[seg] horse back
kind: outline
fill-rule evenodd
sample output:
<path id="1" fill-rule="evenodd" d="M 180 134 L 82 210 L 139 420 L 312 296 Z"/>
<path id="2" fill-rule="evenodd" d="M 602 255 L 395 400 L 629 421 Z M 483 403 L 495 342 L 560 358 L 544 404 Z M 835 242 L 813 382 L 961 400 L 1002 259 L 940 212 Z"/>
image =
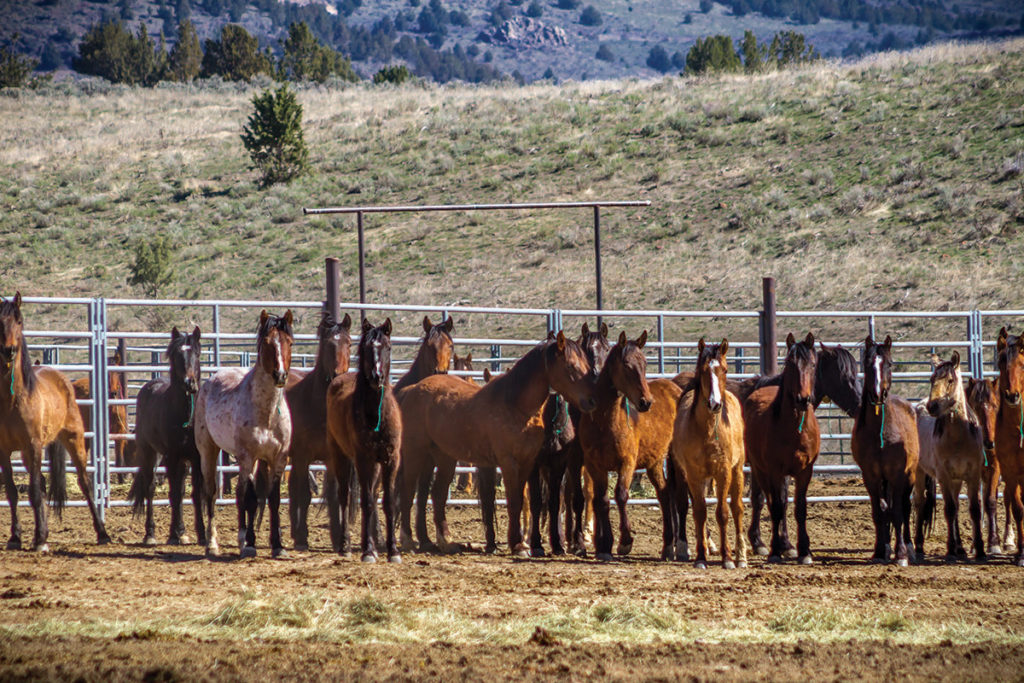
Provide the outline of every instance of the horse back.
<path id="1" fill-rule="evenodd" d="M 773 404 L 778 398 L 781 387 L 776 385 L 766 385 L 752 391 L 743 403 L 743 417 L 745 429 L 745 453 L 752 466 L 765 470 L 777 470 L 784 475 L 793 476 L 815 463 L 820 450 L 820 434 L 818 421 L 813 410 L 807 409 L 801 424 L 796 424 L 794 419 L 776 415 Z"/>
<path id="2" fill-rule="evenodd" d="M 45 444 L 52 442 L 62 431 L 80 434 L 84 433 L 84 421 L 76 403 L 74 389 L 68 378 L 62 372 L 47 366 L 32 366 L 36 377 L 36 387 L 30 402 L 39 413 L 44 431 L 43 440 Z"/>
<path id="3" fill-rule="evenodd" d="M 325 457 L 327 407 L 326 400 L 329 385 L 322 381 L 318 382 L 316 377 L 311 372 L 295 383 L 291 383 L 291 375 L 285 389 L 285 397 L 292 419 L 292 434 L 289 452 L 292 459 L 307 462 L 323 461 Z"/>
<path id="4" fill-rule="evenodd" d="M 326 408 L 325 425 L 327 438 L 338 446 L 341 453 L 350 460 L 355 460 L 357 439 L 355 421 L 355 411 L 354 400 L 357 374 L 350 372 L 336 376 L 329 386 L 327 391 L 325 404 Z"/>
<path id="5" fill-rule="evenodd" d="M 865 476 L 878 477 L 882 476 L 891 480 L 901 476 L 913 478 L 919 463 L 920 447 L 917 412 L 911 403 L 898 396 L 890 396 L 885 402 L 884 421 L 880 433 L 861 416 L 867 413 L 867 407 L 856 418 L 851 438 L 851 450 L 855 461 L 861 468 Z"/>
<path id="6" fill-rule="evenodd" d="M 648 412 L 640 413 L 638 424 L 640 428 L 638 458 L 638 467 L 661 466 L 668 454 L 672 438 L 678 404 L 683 393 L 679 385 L 672 380 L 657 379 L 650 382 L 649 387 L 654 400 Z"/>

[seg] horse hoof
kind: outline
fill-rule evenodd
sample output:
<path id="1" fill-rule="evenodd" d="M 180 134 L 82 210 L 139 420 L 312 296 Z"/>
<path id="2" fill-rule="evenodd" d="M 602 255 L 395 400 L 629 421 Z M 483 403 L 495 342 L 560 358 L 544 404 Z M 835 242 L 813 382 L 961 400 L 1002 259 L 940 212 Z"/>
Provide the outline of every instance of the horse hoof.
<path id="1" fill-rule="evenodd" d="M 632 541 L 631 543 L 626 544 L 622 543 L 618 544 L 617 550 L 617 554 L 622 555 L 630 555 L 633 545 Z"/>
<path id="2" fill-rule="evenodd" d="M 287 550 L 282 547 L 280 548 L 276 548 L 272 550 L 272 558 L 277 559 L 288 559 L 289 557 Z"/>
<path id="3" fill-rule="evenodd" d="M 98 545 L 105 545 L 111 543 L 111 538 L 105 533 L 101 534 L 103 535 L 98 535 L 97 542 Z"/>
<path id="4" fill-rule="evenodd" d="M 996 544 L 990 546 L 988 550 L 988 555 L 998 555 L 1002 554 L 1002 549 L 1000 545 Z"/>
<path id="5" fill-rule="evenodd" d="M 601 562 L 610 562 L 614 560 L 613 556 L 609 553 L 596 553 L 596 559 Z"/>
<path id="6" fill-rule="evenodd" d="M 155 546 L 158 544 L 156 538 L 148 535 L 143 539 L 142 544 L 145 546 Z"/>
<path id="7" fill-rule="evenodd" d="M 977 563 L 987 563 L 989 559 L 988 554 L 987 556 L 984 552 L 976 554 L 974 561 Z"/>
<path id="8" fill-rule="evenodd" d="M 811 555 L 806 555 L 798 559 L 800 564 L 808 566 L 813 565 L 813 559 Z"/>
<path id="9" fill-rule="evenodd" d="M 302 543 L 304 544 L 293 544 L 293 549 L 297 552 L 308 552 L 309 548 L 308 544 Z M 337 549 L 334 550 L 337 552 Z"/>
<path id="10" fill-rule="evenodd" d="M 695 569 L 701 570 L 705 570 L 707 569 L 707 565 L 705 561 L 696 561 L 694 565 Z"/>
<path id="11" fill-rule="evenodd" d="M 914 554 L 915 562 L 917 564 L 922 564 L 925 560 L 925 556 L 923 552 L 919 551 Z"/>
<path id="12" fill-rule="evenodd" d="M 33 549 L 38 553 L 41 554 L 49 554 L 50 550 L 49 546 L 46 542 L 38 545 Z"/>
<path id="13" fill-rule="evenodd" d="M 541 547 L 540 547 L 530 549 L 530 556 L 537 558 L 542 558 L 546 556 L 545 550 Z"/>
<path id="14" fill-rule="evenodd" d="M 400 554 L 389 555 L 388 562 L 394 564 L 402 564 L 402 558 Z"/>
<path id="15" fill-rule="evenodd" d="M 6 550 L 22 550 L 22 543 L 20 539 L 12 538 L 6 544 Z"/>
<path id="16" fill-rule="evenodd" d="M 909 563 L 907 558 L 900 558 L 896 560 L 896 565 L 900 567 L 908 567 Z"/>
<path id="17" fill-rule="evenodd" d="M 782 557 L 786 559 L 794 559 L 798 558 L 798 553 L 796 549 L 792 548 L 788 548 L 783 552 Z"/>
<path id="18" fill-rule="evenodd" d="M 220 553 L 219 545 L 213 544 L 207 546 L 205 553 L 207 557 L 219 557 Z"/>
<path id="19" fill-rule="evenodd" d="M 736 566 L 739 568 L 744 569 L 748 568 L 748 562 L 745 560 L 742 560 L 738 561 Z"/>
<path id="20" fill-rule="evenodd" d="M 167 544 L 175 546 L 186 545 L 190 544 L 191 542 L 190 538 L 186 535 L 182 535 L 178 536 L 172 536 L 168 538 Z"/>
<path id="21" fill-rule="evenodd" d="M 1024 557 L 1021 557 L 1016 560 L 1016 566 L 1020 567 L 1024 567 Z"/>
<path id="22" fill-rule="evenodd" d="M 730 560 L 724 560 L 723 563 L 723 569 L 730 570 L 732 570 L 736 568 L 736 566 L 734 562 Z"/>
<path id="23" fill-rule="evenodd" d="M 676 561 L 683 562 L 687 562 L 690 560 L 690 556 L 688 550 L 684 550 L 680 552 L 678 550 L 676 556 Z"/>
<path id="24" fill-rule="evenodd" d="M 759 556 L 767 556 L 771 553 L 769 549 L 766 545 L 762 544 L 754 547 L 754 553 Z"/>
<path id="25" fill-rule="evenodd" d="M 530 553 L 524 548 L 519 548 L 513 551 L 512 556 L 515 559 L 527 559 L 530 557 Z"/>
<path id="26" fill-rule="evenodd" d="M 253 558 L 257 556 L 257 551 L 255 547 L 251 546 L 243 546 L 240 550 L 240 557 L 244 559 L 247 558 Z"/>
<path id="27" fill-rule="evenodd" d="M 564 548 L 557 546 L 552 548 L 551 553 L 552 556 L 563 556 L 567 554 Z"/>
<path id="28" fill-rule="evenodd" d="M 959 559 L 957 555 L 953 554 L 946 554 L 944 557 L 944 561 L 948 564 L 955 564 Z"/>
<path id="29" fill-rule="evenodd" d="M 344 559 L 351 559 L 352 555 L 350 551 L 346 550 L 340 550 L 342 551 L 338 551 L 338 554 L 339 558 Z"/>
<path id="30" fill-rule="evenodd" d="M 364 563 L 376 563 L 377 559 L 376 554 L 366 553 L 362 555 L 361 560 Z"/>
<path id="31" fill-rule="evenodd" d="M 777 564 L 782 563 L 783 559 L 781 555 L 769 555 L 767 559 L 767 563 L 772 564 Z"/>

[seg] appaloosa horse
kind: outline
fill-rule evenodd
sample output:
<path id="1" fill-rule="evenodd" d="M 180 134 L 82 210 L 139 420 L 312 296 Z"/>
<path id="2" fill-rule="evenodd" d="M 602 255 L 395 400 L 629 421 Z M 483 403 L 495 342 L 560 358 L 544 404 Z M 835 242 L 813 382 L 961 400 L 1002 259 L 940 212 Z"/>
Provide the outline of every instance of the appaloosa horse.
<path id="1" fill-rule="evenodd" d="M 129 495 L 133 502 L 133 514 L 145 513 L 145 531 L 143 545 L 156 545 L 153 505 L 155 490 L 154 469 L 161 454 L 166 468 L 171 506 L 171 524 L 168 544 L 177 545 L 190 542 L 184 533 L 183 504 L 186 467 L 191 468 L 194 527 L 198 544 L 206 545 L 206 537 L 202 509 L 203 482 L 199 454 L 195 445 L 193 418 L 195 399 L 201 381 L 200 360 L 202 351 L 200 329 L 196 326 L 190 335 L 184 335 L 174 326 L 166 352 L 170 376 L 152 379 L 139 390 L 136 401 L 135 443 L 139 469 Z"/>
<path id="2" fill-rule="evenodd" d="M 12 451 L 20 451 L 23 463 L 29 474 L 29 499 L 33 508 L 35 523 L 33 547 L 38 552 L 48 552 L 48 510 L 44 496 L 41 467 L 45 449 L 52 442 L 59 441 L 70 455 L 77 471 L 78 484 L 84 495 L 91 514 L 98 544 L 108 543 L 110 539 L 96 508 L 87 471 L 88 460 L 84 440 L 84 428 L 70 381 L 60 372 L 49 367 L 32 365 L 24 338 L 24 322 L 21 310 L 22 299 L 19 291 L 11 300 L 0 298 L 0 388 L 0 459 L 11 517 L 11 536 L 7 544 L 8 549 L 22 548 L 21 528 L 18 518 L 18 491 L 14 483 L 11 455 Z M 59 514 L 65 498 L 63 456 L 61 452 L 60 463 L 51 462 L 51 497 Z"/>
<path id="3" fill-rule="evenodd" d="M 195 409 L 195 439 L 201 456 L 207 519 L 207 555 L 219 555 L 219 548 L 214 520 L 217 493 L 216 470 L 219 451 L 223 450 L 234 455 L 239 467 L 239 483 L 235 490 L 239 524 L 238 541 L 241 557 L 255 557 L 255 520 L 258 503 L 254 474 L 257 460 L 266 465 L 270 491 L 266 492 L 271 514 L 270 538 L 273 556 L 280 557 L 285 554 L 281 540 L 279 509 L 281 477 L 285 469 L 291 434 L 291 418 L 284 394 L 290 366 L 293 338 L 292 313 L 289 309 L 283 317 L 271 316 L 265 310 L 261 312 L 257 336 L 257 360 L 255 366 L 247 371 L 241 368 L 224 368 L 203 384 L 199 392 Z"/>

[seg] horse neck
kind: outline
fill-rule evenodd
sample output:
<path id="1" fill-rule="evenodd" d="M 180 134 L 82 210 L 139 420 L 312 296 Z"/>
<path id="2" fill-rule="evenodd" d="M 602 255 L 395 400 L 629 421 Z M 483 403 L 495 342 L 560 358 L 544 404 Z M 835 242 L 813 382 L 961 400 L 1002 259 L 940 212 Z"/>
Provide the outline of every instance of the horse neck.
<path id="1" fill-rule="evenodd" d="M 437 373 L 433 370 L 429 368 L 430 363 L 427 357 L 427 345 L 425 341 L 420 347 L 418 353 L 406 374 L 400 379 L 396 386 L 396 390 L 413 384 L 427 377 Z"/>
<path id="2" fill-rule="evenodd" d="M 375 431 L 380 431 L 386 422 L 383 417 L 385 398 L 385 393 L 393 390 L 387 383 L 383 384 L 379 390 L 374 390 L 370 385 L 369 380 L 363 372 L 357 372 L 353 404 L 356 412 L 357 422 L 361 419 L 368 429 Z"/>
<path id="3" fill-rule="evenodd" d="M 854 378 L 852 384 L 844 381 L 840 378 L 833 378 L 827 375 L 823 375 L 821 370 L 824 364 L 819 363 L 815 386 L 815 407 L 819 406 L 822 397 L 827 395 L 833 404 L 838 407 L 851 418 L 857 414 L 861 402 L 862 390 L 862 381 L 858 378 Z"/>
<path id="4" fill-rule="evenodd" d="M 523 415 L 533 415 L 540 410 L 547 398 L 550 389 L 549 374 L 544 355 L 547 351 L 547 346 L 540 346 L 530 351 L 506 373 L 491 382 L 497 392 L 504 396 L 505 402 L 514 406 Z"/>
<path id="5" fill-rule="evenodd" d="M 605 412 L 618 406 L 620 393 L 615 385 L 612 375 L 612 362 L 607 361 L 598 376 L 594 390 L 594 397 L 597 411 Z"/>
<path id="6" fill-rule="evenodd" d="M 699 431 L 704 436 L 706 441 L 719 440 L 723 429 L 725 406 L 728 399 L 724 391 L 722 396 L 723 406 L 718 414 L 714 413 L 708 406 L 707 399 L 703 394 L 698 383 L 698 387 L 695 391 L 692 414 Z"/>
<path id="7" fill-rule="evenodd" d="M 14 406 L 17 397 L 21 395 L 25 388 L 24 381 L 20 371 L 20 363 L 12 363 L 8 371 L 3 373 L 0 377 L 0 410 L 5 412 L 11 410 Z"/>
<path id="8" fill-rule="evenodd" d="M 242 388 L 249 394 L 257 423 L 262 424 L 267 424 L 275 410 L 280 412 L 284 399 L 284 388 L 277 386 L 271 374 L 266 372 L 258 362 L 255 367 L 247 374 L 242 383 Z"/>

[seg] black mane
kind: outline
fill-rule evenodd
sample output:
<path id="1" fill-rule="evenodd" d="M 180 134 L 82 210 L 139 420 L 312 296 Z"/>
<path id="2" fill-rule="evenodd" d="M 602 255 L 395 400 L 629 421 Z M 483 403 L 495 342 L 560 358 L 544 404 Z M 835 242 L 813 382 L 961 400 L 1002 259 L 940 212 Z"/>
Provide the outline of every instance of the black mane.
<path id="1" fill-rule="evenodd" d="M 24 334 L 22 329 L 19 333 L 18 345 L 19 347 L 19 362 L 24 385 L 27 393 L 31 394 L 35 390 L 37 383 L 37 379 L 34 372 L 31 360 L 29 356 Z M 0 318 L 11 318 L 20 324 L 23 324 L 20 309 L 11 300 L 0 298 Z"/>

